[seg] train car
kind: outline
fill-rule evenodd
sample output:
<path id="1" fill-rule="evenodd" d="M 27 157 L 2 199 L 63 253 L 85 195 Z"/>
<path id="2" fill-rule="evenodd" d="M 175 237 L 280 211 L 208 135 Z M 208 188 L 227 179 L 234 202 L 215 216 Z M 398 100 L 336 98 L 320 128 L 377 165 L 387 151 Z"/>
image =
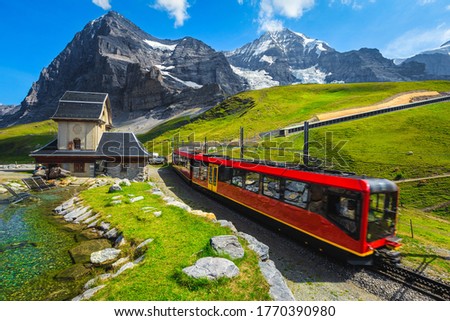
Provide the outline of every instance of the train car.
<path id="1" fill-rule="evenodd" d="M 356 265 L 371 265 L 377 257 L 399 264 L 397 248 L 401 246 L 400 241 L 396 236 L 398 189 L 395 183 L 386 179 L 372 178 L 341 172 L 307 168 L 299 166 L 291 167 L 284 164 L 261 162 L 210 155 L 196 152 L 191 148 L 184 147 L 174 151 L 172 158 L 173 168 L 190 184 L 240 210 L 244 210 L 253 216 L 266 222 L 277 229 L 296 237 L 304 242 Z"/>

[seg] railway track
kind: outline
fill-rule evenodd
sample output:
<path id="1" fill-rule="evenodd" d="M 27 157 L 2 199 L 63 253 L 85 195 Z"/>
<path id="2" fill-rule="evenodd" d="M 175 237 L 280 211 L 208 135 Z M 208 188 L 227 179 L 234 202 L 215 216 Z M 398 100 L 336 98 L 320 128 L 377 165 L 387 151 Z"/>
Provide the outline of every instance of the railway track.
<path id="1" fill-rule="evenodd" d="M 372 270 L 378 273 L 386 276 L 405 285 L 438 301 L 450 301 L 450 285 L 430 278 L 416 271 L 411 270 L 403 266 L 397 266 L 393 264 L 384 262 L 380 262 L 371 267 Z"/>

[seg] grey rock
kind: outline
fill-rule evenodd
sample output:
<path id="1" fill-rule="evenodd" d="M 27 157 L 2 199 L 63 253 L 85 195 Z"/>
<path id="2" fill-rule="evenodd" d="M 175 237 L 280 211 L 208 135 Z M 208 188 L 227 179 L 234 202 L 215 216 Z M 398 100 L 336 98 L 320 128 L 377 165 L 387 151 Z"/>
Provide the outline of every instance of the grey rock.
<path id="1" fill-rule="evenodd" d="M 91 263 L 95 264 L 99 264 L 101 265 L 111 263 L 111 262 L 116 260 L 119 255 L 120 255 L 121 251 L 120 249 L 111 248 L 107 248 L 105 249 L 91 253 L 90 258 Z"/>
<path id="2" fill-rule="evenodd" d="M 87 228 L 91 228 L 97 226 L 97 225 L 99 221 L 100 220 L 95 220 L 95 221 L 90 223 L 87 227 Z"/>
<path id="3" fill-rule="evenodd" d="M 213 249 L 220 255 L 226 254 L 232 259 L 236 259 L 243 258 L 245 253 L 243 248 L 238 239 L 235 235 L 225 235 L 221 236 L 216 236 L 210 239 L 210 243 Z"/>
<path id="4" fill-rule="evenodd" d="M 112 274 L 110 273 L 104 273 L 106 274 L 102 274 L 86 282 L 83 288 L 86 290 L 87 290 L 93 287 L 96 283 L 100 281 L 104 281 L 112 278 Z"/>
<path id="5" fill-rule="evenodd" d="M 125 271 L 129 269 L 131 269 L 135 267 L 135 264 L 133 262 L 129 262 L 125 264 L 117 271 L 117 272 L 113 274 L 113 278 L 114 278 L 121 274 Z"/>
<path id="6" fill-rule="evenodd" d="M 73 220 L 87 212 L 89 209 L 89 207 L 77 207 L 75 209 L 63 216 L 66 221 L 73 221 Z"/>
<path id="7" fill-rule="evenodd" d="M 122 203 L 122 200 L 114 200 L 110 203 L 113 205 L 117 205 Z"/>
<path id="8" fill-rule="evenodd" d="M 80 295 L 72 299 L 72 301 L 77 301 L 88 300 L 94 296 L 99 290 L 103 289 L 106 285 L 101 285 L 94 288 L 90 289 L 86 291 Z"/>
<path id="9" fill-rule="evenodd" d="M 239 268 L 231 261 L 223 258 L 207 257 L 199 259 L 193 266 L 191 266 L 183 269 L 182 271 L 189 276 L 197 279 L 204 278 L 211 280 L 216 280 L 222 278 L 233 278 L 239 274 Z"/>
<path id="10" fill-rule="evenodd" d="M 269 259 L 269 246 L 259 241 L 254 237 L 248 234 L 241 232 L 237 234 L 243 238 L 249 243 L 248 248 L 254 251 L 260 258 L 260 260 L 264 261 Z"/>
<path id="11" fill-rule="evenodd" d="M 144 196 L 136 196 L 138 197 L 130 198 L 130 202 L 133 203 L 143 200 L 144 200 Z"/>
<path id="12" fill-rule="evenodd" d="M 145 258 L 145 254 L 142 255 L 133 261 L 134 264 L 136 265 L 142 262 Z"/>
<path id="13" fill-rule="evenodd" d="M 116 239 L 114 243 L 114 247 L 116 247 L 117 248 L 122 246 L 126 244 L 126 241 L 123 235 L 121 233 Z"/>
<path id="14" fill-rule="evenodd" d="M 137 249 L 139 249 L 151 243 L 151 241 L 152 243 L 154 239 L 150 238 L 140 243 L 136 248 Z"/>
<path id="15" fill-rule="evenodd" d="M 152 190 L 152 194 L 155 195 L 163 196 L 164 195 L 162 191 L 158 188 L 153 188 Z"/>
<path id="16" fill-rule="evenodd" d="M 117 184 L 113 184 L 109 189 L 108 192 L 111 193 L 122 191 L 122 190 L 121 186 Z"/>
<path id="17" fill-rule="evenodd" d="M 162 215 L 162 211 L 156 211 L 152 213 L 154 214 L 153 215 L 156 217 L 160 217 Z"/>
<path id="18" fill-rule="evenodd" d="M 273 261 L 269 260 L 263 261 L 265 262 L 260 261 L 259 264 L 260 270 L 270 286 L 270 290 L 269 293 L 272 299 L 276 301 L 296 301 L 292 293 L 288 287 L 282 275 L 276 267 Z"/>
<path id="19" fill-rule="evenodd" d="M 122 179 L 119 184 L 121 186 L 131 186 L 131 183 L 129 179 L 125 178 L 126 179 Z"/>
<path id="20" fill-rule="evenodd" d="M 135 249 L 134 254 L 134 258 L 136 258 L 145 254 L 145 253 L 148 249 L 148 245 L 152 242 L 153 242 L 153 239 L 151 238 L 148 239 L 140 243 Z"/>
<path id="21" fill-rule="evenodd" d="M 101 222 L 99 226 L 99 228 L 105 231 L 109 230 L 111 225 L 110 223 L 106 222 Z"/>
<path id="22" fill-rule="evenodd" d="M 74 223 L 80 224 L 78 223 L 80 223 L 86 219 L 92 216 L 93 213 L 92 210 L 90 210 L 85 213 L 77 217 L 74 221 Z"/>
<path id="23" fill-rule="evenodd" d="M 94 221 L 100 217 L 100 214 L 96 214 L 86 219 L 81 223 L 85 224 L 89 224 Z"/>
<path id="24" fill-rule="evenodd" d="M 128 257 L 124 257 L 122 258 L 121 258 L 112 264 L 112 268 L 114 269 L 118 269 L 119 268 L 126 263 L 130 261 L 130 258 Z"/>
<path id="25" fill-rule="evenodd" d="M 75 247 L 69 250 L 69 253 L 72 259 L 76 263 L 86 263 L 90 262 L 90 257 L 91 253 L 95 252 L 111 247 L 109 241 L 105 239 L 99 239 L 95 240 L 91 240 L 82 242 Z"/>
<path id="26" fill-rule="evenodd" d="M 217 222 L 223 227 L 227 227 L 231 229 L 233 232 L 234 233 L 238 233 L 237 229 L 236 228 L 232 222 L 225 220 L 218 220 Z"/>
<path id="27" fill-rule="evenodd" d="M 167 205 L 175 206 L 190 212 L 192 210 L 191 207 L 190 207 L 186 204 L 182 202 L 174 200 L 175 201 L 168 202 Z"/>
<path id="28" fill-rule="evenodd" d="M 115 228 L 114 228 L 110 230 L 105 233 L 104 236 L 109 239 L 115 239 L 118 235 L 118 230 Z"/>

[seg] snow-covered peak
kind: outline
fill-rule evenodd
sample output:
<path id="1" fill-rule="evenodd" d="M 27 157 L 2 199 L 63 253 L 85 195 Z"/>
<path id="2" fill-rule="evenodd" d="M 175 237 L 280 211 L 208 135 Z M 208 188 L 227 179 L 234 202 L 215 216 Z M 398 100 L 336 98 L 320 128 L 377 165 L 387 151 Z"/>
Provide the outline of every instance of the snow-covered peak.
<path id="1" fill-rule="evenodd" d="M 423 54 L 429 55 L 436 54 L 450 55 L 450 41 L 449 41 L 445 43 L 438 48 L 430 50 L 425 51 L 420 54 Z"/>
<path id="2" fill-rule="evenodd" d="M 325 51 L 333 50 L 328 44 L 322 41 L 308 37 L 301 33 L 295 32 L 285 28 L 279 31 L 274 31 L 263 34 L 260 38 L 237 49 L 227 54 L 227 56 L 240 55 L 258 57 L 271 57 L 275 52 L 282 55 L 287 55 L 291 52 L 307 54 L 311 52 L 318 56 Z M 267 60 L 266 58 L 262 60 Z"/>

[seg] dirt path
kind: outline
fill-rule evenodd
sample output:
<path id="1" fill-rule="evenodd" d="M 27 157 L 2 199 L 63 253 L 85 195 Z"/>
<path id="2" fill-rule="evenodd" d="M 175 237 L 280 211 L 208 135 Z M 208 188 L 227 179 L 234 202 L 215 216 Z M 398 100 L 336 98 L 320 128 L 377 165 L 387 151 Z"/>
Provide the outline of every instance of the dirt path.
<path id="1" fill-rule="evenodd" d="M 406 179 L 395 181 L 395 183 L 402 183 L 411 182 L 427 180 L 442 178 L 450 177 L 450 173 L 446 174 L 445 174 L 433 176 L 420 178 Z"/>
<path id="2" fill-rule="evenodd" d="M 435 91 L 421 91 L 417 92 L 413 92 L 396 95 L 387 99 L 387 100 L 381 102 L 373 105 L 362 107 L 348 109 L 316 115 L 317 119 L 321 121 L 332 119 L 340 117 L 352 115 L 384 108 L 396 106 L 410 103 L 411 99 L 422 97 L 429 97 L 440 96 L 439 92 Z"/>

